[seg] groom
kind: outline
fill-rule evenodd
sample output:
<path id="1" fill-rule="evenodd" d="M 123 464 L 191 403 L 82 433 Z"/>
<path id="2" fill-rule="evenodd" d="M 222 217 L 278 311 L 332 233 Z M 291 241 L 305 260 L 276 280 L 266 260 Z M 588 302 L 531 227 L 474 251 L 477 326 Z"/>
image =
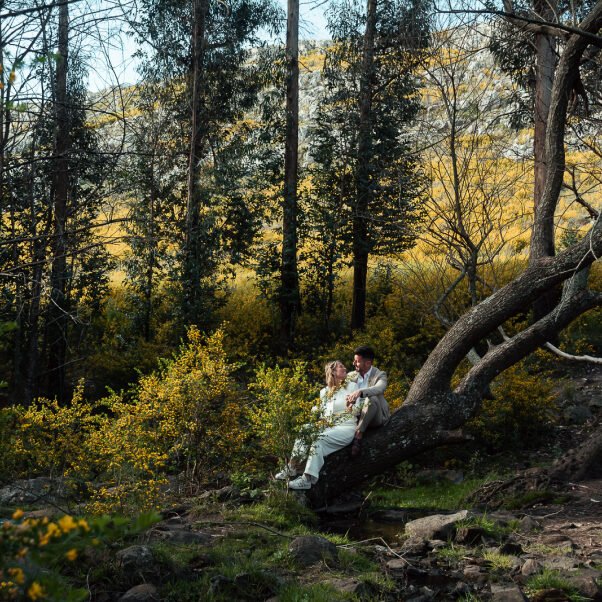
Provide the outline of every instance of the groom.
<path id="1" fill-rule="evenodd" d="M 358 456 L 361 450 L 361 441 L 366 428 L 382 426 L 390 417 L 390 411 L 383 394 L 387 386 L 387 377 L 386 373 L 373 366 L 375 354 L 373 349 L 368 346 L 360 346 L 354 350 L 354 366 L 357 372 L 348 376 L 352 378 L 356 376 L 358 389 L 346 397 L 347 406 L 351 407 L 358 399 L 363 398 L 364 402 L 359 417 L 355 435 L 352 445 L 351 452 L 352 457 Z"/>

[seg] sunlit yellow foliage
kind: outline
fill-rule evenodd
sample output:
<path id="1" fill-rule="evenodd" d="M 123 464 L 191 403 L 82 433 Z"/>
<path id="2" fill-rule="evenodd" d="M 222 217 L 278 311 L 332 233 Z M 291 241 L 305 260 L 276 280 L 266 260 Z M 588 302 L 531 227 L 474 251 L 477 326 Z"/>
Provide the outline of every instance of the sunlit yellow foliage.
<path id="1" fill-rule="evenodd" d="M 68 567 L 78 560 L 81 551 L 87 548 L 100 545 L 101 541 L 110 542 L 121 538 L 128 533 L 136 533 L 149 527 L 159 519 L 157 514 L 143 514 L 132 520 L 121 517 L 99 517 L 88 520 L 67 515 L 54 520 L 47 516 L 33 518 L 29 517 L 19 508 L 9 520 L 4 521 L 0 528 L 0 600 L 43 600 L 54 602 L 85 600 L 89 598 L 89 591 L 75 588 L 64 578 L 65 574 L 74 571 Z"/>
<path id="2" fill-rule="evenodd" d="M 14 421 L 12 447 L 3 445 L 1 450 L 11 466 L 18 466 L 22 472 L 34 471 L 68 476 L 76 480 L 88 481 L 91 474 L 102 475 L 110 484 L 94 493 L 90 509 L 96 512 L 104 512 L 114 509 L 136 511 L 155 508 L 160 499 L 167 469 L 184 470 L 189 478 L 208 477 L 216 470 L 227 469 L 239 456 L 245 437 L 242 423 L 243 409 L 232 373 L 236 367 L 228 361 L 224 348 L 222 330 L 205 337 L 195 328 L 190 328 L 187 341 L 173 359 L 164 361 L 161 370 L 141 378 L 132 400 L 116 393 L 93 404 L 83 400 L 83 384 L 77 388 L 70 405 L 60 406 L 56 401 L 40 400 L 29 407 L 10 410 Z"/>
<path id="3" fill-rule="evenodd" d="M 307 377 L 308 368 L 305 362 L 294 362 L 292 366 L 283 368 L 277 366 L 273 368 L 262 366 L 257 370 L 254 382 L 250 383 L 249 388 L 257 398 L 249 408 L 248 412 L 254 432 L 258 435 L 261 447 L 267 452 L 276 455 L 283 463 L 288 461 L 295 440 L 300 434 L 304 425 L 317 423 L 317 415 L 312 409 L 320 405 L 315 385 L 310 384 Z M 311 433 L 303 431 L 310 440 L 320 426 L 316 424 L 316 429 Z"/>

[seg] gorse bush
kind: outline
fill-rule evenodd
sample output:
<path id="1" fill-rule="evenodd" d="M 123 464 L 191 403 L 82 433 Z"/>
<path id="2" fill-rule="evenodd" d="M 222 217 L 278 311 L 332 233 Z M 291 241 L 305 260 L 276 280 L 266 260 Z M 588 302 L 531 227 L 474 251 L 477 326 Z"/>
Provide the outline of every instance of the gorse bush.
<path id="1" fill-rule="evenodd" d="M 256 372 L 254 381 L 249 384 L 249 388 L 255 397 L 255 402 L 249 406 L 248 413 L 251 424 L 262 449 L 269 454 L 273 454 L 284 463 L 288 461 L 295 440 L 302 432 L 304 426 L 308 424 L 316 425 L 312 433 L 304 431 L 308 439 L 318 432 L 317 415 L 311 408 L 319 406 L 317 387 L 308 380 L 308 368 L 306 362 L 294 362 L 291 367 L 277 367 L 271 368 L 262 365 Z"/>
<path id="2" fill-rule="evenodd" d="M 73 584 L 67 577 L 71 566 L 78 562 L 84 550 L 113 542 L 146 529 L 159 520 L 158 515 L 152 514 L 141 515 L 134 520 L 121 517 L 99 517 L 91 519 L 77 518 L 67 514 L 53 521 L 49 517 L 27 518 L 21 509 L 14 511 L 12 519 L 4 521 L 0 529 L 0 600 L 41 600 L 55 602 L 66 602 L 89 599 L 90 592 Z"/>
<path id="3" fill-rule="evenodd" d="M 186 342 L 172 359 L 164 360 L 159 370 L 141 378 L 129 397 L 115 393 L 94 403 L 84 401 L 82 384 L 77 388 L 70 404 L 64 407 L 53 401 L 41 400 L 27 408 L 16 408 L 2 411 L 0 425 L 13 424 L 14 431 L 7 444 L 3 442 L 1 450 L 13 472 L 3 478 L 40 473 L 67 476 L 76 481 L 88 481 L 92 475 L 109 483 L 94 493 L 90 510 L 98 513 L 118 509 L 123 512 L 146 510 L 156 507 L 168 472 L 184 473 L 188 482 L 209 478 L 218 471 L 230 469 L 239 459 L 245 438 L 242 407 L 238 390 L 232 375 L 237 366 L 229 362 L 223 349 L 223 334 L 220 330 L 204 338 L 196 328 L 190 328 Z"/>

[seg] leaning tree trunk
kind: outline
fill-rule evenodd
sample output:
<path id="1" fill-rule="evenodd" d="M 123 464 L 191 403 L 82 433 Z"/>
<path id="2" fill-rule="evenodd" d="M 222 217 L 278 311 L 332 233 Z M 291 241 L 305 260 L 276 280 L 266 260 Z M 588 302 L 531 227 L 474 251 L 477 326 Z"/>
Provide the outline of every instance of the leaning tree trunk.
<path id="1" fill-rule="evenodd" d="M 384 427 L 367 433 L 361 458 L 350 462 L 346 448 L 328 458 L 316 486 L 308 492 L 313 505 L 321 506 L 347 489 L 401 461 L 429 449 L 458 439 L 461 435 L 456 431 L 479 411 L 484 391 L 496 376 L 531 353 L 584 312 L 602 305 L 602 294 L 568 286 L 563 303 L 518 334 L 489 351 L 468 373 L 454 390 L 451 386 L 452 376 L 470 349 L 505 322 L 541 296 L 588 268 L 602 253 L 602 220 L 598 219 L 584 239 L 554 257 L 540 258 L 512 281 L 463 315 L 441 340 L 427 359 L 413 383 L 404 404 Z M 564 173 L 564 131 L 569 95 L 576 77 L 580 59 L 588 43 L 581 35 L 571 34 L 557 69 L 552 94 L 546 137 L 547 177 L 540 202 L 544 211 L 554 210 L 558 201 Z M 597 32 L 602 25 L 602 0 L 599 1 L 579 27 L 588 32 Z"/>

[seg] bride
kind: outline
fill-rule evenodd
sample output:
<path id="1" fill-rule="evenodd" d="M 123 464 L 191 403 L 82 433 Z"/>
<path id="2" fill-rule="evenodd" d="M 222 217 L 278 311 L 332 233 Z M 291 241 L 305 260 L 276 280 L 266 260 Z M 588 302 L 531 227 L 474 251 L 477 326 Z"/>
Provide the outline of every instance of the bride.
<path id="1" fill-rule="evenodd" d="M 357 421 L 353 407 L 348 408 L 346 404 L 346 396 L 357 389 L 357 385 L 355 381 L 348 378 L 346 368 L 341 361 L 336 360 L 326 364 L 325 369 L 326 386 L 320 392 L 320 407 L 323 416 L 335 424 L 320 432 L 315 441 L 309 445 L 301 439 L 297 439 L 292 450 L 290 463 L 280 472 L 275 475 L 276 479 L 285 480 L 296 476 L 299 472 L 296 468 L 307 458 L 302 475 L 287 483 L 290 489 L 301 490 L 308 489 L 318 481 L 319 473 L 324 463 L 324 458 L 330 454 L 350 444 L 354 438 Z"/>

